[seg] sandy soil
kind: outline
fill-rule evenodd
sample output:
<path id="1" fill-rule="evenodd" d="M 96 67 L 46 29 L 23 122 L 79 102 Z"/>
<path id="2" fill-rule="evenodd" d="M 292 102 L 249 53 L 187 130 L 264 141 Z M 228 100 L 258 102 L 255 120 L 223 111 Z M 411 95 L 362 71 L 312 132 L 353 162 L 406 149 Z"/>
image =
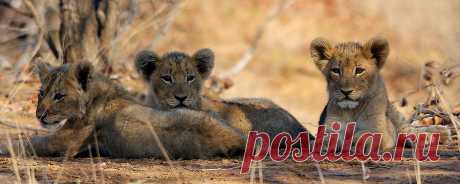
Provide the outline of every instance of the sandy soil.
<path id="1" fill-rule="evenodd" d="M 169 166 L 165 161 L 149 159 L 138 159 L 134 160 L 101 158 L 77 158 L 73 160 L 64 162 L 59 158 L 37 158 L 33 159 L 21 159 L 17 162 L 19 175 L 24 182 L 32 178 L 41 183 L 59 182 L 103 183 L 214 183 L 247 183 L 251 181 L 251 174 L 241 175 L 239 169 L 242 159 L 191 160 L 181 161 L 173 161 L 173 167 Z M 258 182 L 262 179 L 266 183 L 320 183 L 320 177 L 315 162 L 308 161 L 303 163 L 298 163 L 291 161 L 280 162 L 262 161 L 262 178 L 259 177 L 259 169 L 255 170 L 254 180 Z M 416 183 L 415 163 L 413 159 L 405 159 L 400 162 L 365 163 L 369 171 L 369 177 L 365 182 L 370 183 Z M 460 179 L 460 154 L 458 153 L 442 156 L 439 162 L 420 162 L 420 175 L 423 183 L 457 183 Z M 319 165 L 326 183 L 363 183 L 362 168 L 360 162 L 321 162 Z M 16 178 L 13 158 L 0 157 L 0 180 L 8 183 L 15 183 Z"/>

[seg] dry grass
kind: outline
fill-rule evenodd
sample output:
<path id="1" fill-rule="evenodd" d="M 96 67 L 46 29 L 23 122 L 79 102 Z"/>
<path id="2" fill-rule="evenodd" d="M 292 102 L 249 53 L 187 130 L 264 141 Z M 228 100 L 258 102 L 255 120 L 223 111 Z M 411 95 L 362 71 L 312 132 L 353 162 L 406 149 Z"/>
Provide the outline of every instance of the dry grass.
<path id="1" fill-rule="evenodd" d="M 420 67 L 426 60 L 435 60 L 448 67 L 458 62 L 460 44 L 459 39 L 460 23 L 455 19 L 460 16 L 456 8 L 460 4 L 454 0 L 435 2 L 427 0 L 412 0 L 403 2 L 396 0 L 381 1 L 333 0 L 324 2 L 309 0 L 288 1 L 292 2 L 282 14 L 272 10 L 279 1 L 275 0 L 245 1 L 219 1 L 195 0 L 181 2 L 180 6 L 169 6 L 168 2 L 139 1 L 139 14 L 133 21 L 121 30 L 119 35 L 112 43 L 114 53 L 115 75 L 121 75 L 120 82 L 132 90 L 145 90 L 139 78 L 132 68 L 134 55 L 141 49 L 152 48 L 161 53 L 173 50 L 181 50 L 191 53 L 203 47 L 213 48 L 217 57 L 215 75 L 224 74 L 239 63 L 244 63 L 231 75 L 235 85 L 224 93 L 223 97 L 264 97 L 269 98 L 284 107 L 302 121 L 309 130 L 314 131 L 318 117 L 326 101 L 325 82 L 316 67 L 310 62 L 308 49 L 309 41 L 318 36 L 326 37 L 334 41 L 358 40 L 364 41 L 375 35 L 382 35 L 388 38 L 392 49 L 388 63 L 383 72 L 392 99 L 397 99 L 407 92 L 419 88 L 414 83 L 422 74 Z M 133 167 L 123 165 L 124 161 L 113 162 L 92 154 L 90 160 L 61 162 L 54 160 L 34 160 L 41 166 L 31 166 L 31 161 L 17 153 L 7 160 L 17 183 L 25 182 L 32 183 L 47 180 L 48 174 L 39 178 L 37 169 L 52 169 L 49 179 L 73 181 L 80 180 L 87 182 L 125 182 L 129 180 L 137 182 L 200 182 L 206 178 L 213 177 L 220 181 L 232 183 L 230 179 L 218 178 L 224 176 L 234 179 L 237 183 L 250 181 L 256 183 L 256 169 L 260 183 L 282 182 L 295 183 L 294 179 L 284 179 L 275 175 L 282 173 L 293 178 L 309 179 L 326 183 L 325 178 L 332 183 L 343 181 L 336 178 L 330 165 L 322 166 L 316 163 L 308 163 L 316 167 L 297 166 L 305 171 L 303 175 L 279 169 L 288 168 L 289 164 L 284 165 L 268 162 L 258 162 L 251 170 L 251 176 L 233 176 L 234 166 L 228 167 L 229 163 L 219 164 L 214 168 L 183 170 L 184 165 L 201 164 L 194 161 L 173 162 L 168 159 L 165 167 L 158 161 L 146 161 L 156 166 L 142 165 L 141 161 L 133 161 L 144 170 L 136 172 Z M 0 73 L 0 116 L 13 120 L 17 127 L 26 127 L 33 129 L 37 127 L 34 115 L 34 109 L 26 109 L 27 106 L 34 106 L 38 81 L 27 67 L 21 67 L 22 80 L 17 84 L 14 72 L 7 71 Z M 437 91 L 452 120 L 452 107 L 460 103 L 457 92 L 460 88 L 459 82 Z M 32 11 L 32 15 L 38 25 L 38 38 L 26 55 L 32 59 L 41 48 L 43 33 L 46 29 L 40 17 L 28 0 L 24 4 Z M 414 176 L 417 183 L 421 183 L 423 174 L 429 175 L 439 171 L 441 176 L 448 171 L 441 169 L 429 169 L 424 173 L 420 162 L 413 162 L 413 175 L 402 169 L 402 176 L 396 180 L 409 180 Z M 366 181 L 366 165 L 358 168 L 339 163 L 338 165 L 358 174 L 347 177 L 352 183 Z M 6 56 L 13 65 L 25 49 L 21 47 L 14 49 L 1 44 L 0 55 Z M 402 109 L 406 113 L 412 111 L 411 107 L 425 98 L 425 94 L 417 92 L 408 99 L 410 105 Z M 11 135 L 21 135 L 19 130 L 6 129 L 1 132 L 7 135 L 7 140 L 11 144 Z M 159 174 L 149 178 L 142 176 L 157 170 Z M 79 163 L 92 169 L 89 170 L 79 169 Z M 193 179 L 197 171 L 202 180 Z M 178 173 L 160 174 L 171 172 L 173 168 L 178 169 Z M 457 130 L 459 125 L 458 120 L 453 120 Z M 270 19 L 271 11 L 276 17 Z M 119 168 L 121 173 L 114 172 Z M 44 59 L 53 60 L 49 56 Z"/>

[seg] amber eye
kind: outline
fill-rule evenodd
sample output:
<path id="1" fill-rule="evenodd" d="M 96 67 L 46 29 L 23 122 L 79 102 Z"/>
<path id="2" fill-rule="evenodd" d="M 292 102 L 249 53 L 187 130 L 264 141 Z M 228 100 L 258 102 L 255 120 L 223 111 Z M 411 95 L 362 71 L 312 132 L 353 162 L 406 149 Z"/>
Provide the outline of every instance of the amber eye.
<path id="1" fill-rule="evenodd" d="M 338 68 L 333 68 L 332 67 L 331 72 L 335 74 L 340 74 L 340 69 Z"/>
<path id="2" fill-rule="evenodd" d="M 195 76 L 191 75 L 187 76 L 187 80 L 186 78 L 187 82 L 193 82 L 195 80 Z"/>
<path id="3" fill-rule="evenodd" d="M 169 84 L 172 83 L 172 77 L 168 75 L 165 75 L 160 77 L 163 82 L 164 80 L 164 82 Z"/>
<path id="4" fill-rule="evenodd" d="M 365 70 L 366 69 L 362 68 L 359 67 L 355 69 L 355 74 L 358 75 L 359 75 L 365 72 Z"/>
<path id="5" fill-rule="evenodd" d="M 57 101 L 59 101 L 63 99 L 66 95 L 62 93 L 56 93 L 54 96 L 54 100 Z"/>

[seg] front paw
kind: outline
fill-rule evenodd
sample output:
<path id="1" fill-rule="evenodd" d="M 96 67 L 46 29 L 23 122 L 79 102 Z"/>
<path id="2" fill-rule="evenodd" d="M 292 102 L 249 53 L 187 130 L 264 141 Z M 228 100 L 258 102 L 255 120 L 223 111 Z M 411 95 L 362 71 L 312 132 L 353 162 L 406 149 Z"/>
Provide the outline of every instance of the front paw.
<path id="1" fill-rule="evenodd" d="M 439 133 L 440 135 L 440 143 L 443 144 L 447 144 L 452 141 L 451 131 L 450 130 L 447 126 L 441 125 L 432 125 L 430 126 L 424 127 L 422 128 L 426 131 L 423 131 L 429 133 L 429 139 L 431 138 L 431 134 L 434 133 Z M 429 140 L 430 142 L 432 141 L 430 140 Z"/>

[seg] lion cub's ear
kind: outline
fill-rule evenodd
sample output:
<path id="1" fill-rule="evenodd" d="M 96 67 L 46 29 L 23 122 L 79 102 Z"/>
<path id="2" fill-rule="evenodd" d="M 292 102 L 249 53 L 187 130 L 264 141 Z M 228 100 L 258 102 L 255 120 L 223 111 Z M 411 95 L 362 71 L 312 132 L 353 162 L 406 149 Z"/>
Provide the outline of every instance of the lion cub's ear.
<path id="1" fill-rule="evenodd" d="M 82 62 L 77 63 L 73 71 L 74 71 L 74 74 L 77 80 L 77 81 L 83 90 L 86 91 L 88 88 L 89 82 L 90 82 L 94 72 L 94 68 L 92 64 L 90 62 L 86 61 L 82 61 Z"/>
<path id="2" fill-rule="evenodd" d="M 311 56 L 313 61 L 320 70 L 323 71 L 331 58 L 333 50 L 332 44 L 327 40 L 323 38 L 316 38 L 311 42 L 310 47 Z"/>
<path id="3" fill-rule="evenodd" d="M 214 54 L 212 50 L 207 48 L 206 48 L 198 50 L 193 56 L 193 59 L 197 62 L 196 64 L 198 71 L 203 79 L 207 79 L 211 73 L 214 66 Z"/>
<path id="4" fill-rule="evenodd" d="M 145 50 L 138 53 L 135 60 L 135 66 L 137 71 L 142 75 L 145 80 L 149 80 L 150 75 L 154 72 L 155 68 L 156 68 L 155 65 L 159 60 L 160 62 L 160 58 L 155 52 Z"/>
<path id="5" fill-rule="evenodd" d="M 43 84 L 44 80 L 49 73 L 49 72 L 52 68 L 52 66 L 48 63 L 46 63 L 42 61 L 38 61 L 33 65 L 35 65 L 34 69 L 35 71 L 39 76 L 40 81 L 41 81 Z"/>
<path id="6" fill-rule="evenodd" d="M 370 40 L 364 45 L 364 50 L 367 57 L 371 58 L 376 60 L 376 64 L 378 68 L 382 68 L 385 63 L 387 56 L 388 58 L 389 52 L 390 50 L 388 41 L 385 38 L 381 37 L 375 37 Z"/>

